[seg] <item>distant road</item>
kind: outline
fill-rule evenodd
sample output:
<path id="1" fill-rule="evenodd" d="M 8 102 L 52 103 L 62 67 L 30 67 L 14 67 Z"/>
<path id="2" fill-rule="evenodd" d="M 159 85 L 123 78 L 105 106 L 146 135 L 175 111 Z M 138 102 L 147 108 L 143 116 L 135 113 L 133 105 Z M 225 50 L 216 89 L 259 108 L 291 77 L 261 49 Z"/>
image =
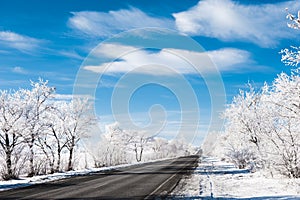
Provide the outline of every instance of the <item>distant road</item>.
<path id="1" fill-rule="evenodd" d="M 43 184 L 40 184 L 22 188 L 0 192 L 0 199 L 83 199 L 116 199 L 120 200 L 127 199 L 158 199 L 162 198 L 172 190 L 180 179 L 182 175 L 193 169 L 198 160 L 198 156 L 188 156 L 164 161 L 160 161 L 136 166 L 128 167 L 112 171 L 95 173 L 83 176 L 79 176 Z"/>

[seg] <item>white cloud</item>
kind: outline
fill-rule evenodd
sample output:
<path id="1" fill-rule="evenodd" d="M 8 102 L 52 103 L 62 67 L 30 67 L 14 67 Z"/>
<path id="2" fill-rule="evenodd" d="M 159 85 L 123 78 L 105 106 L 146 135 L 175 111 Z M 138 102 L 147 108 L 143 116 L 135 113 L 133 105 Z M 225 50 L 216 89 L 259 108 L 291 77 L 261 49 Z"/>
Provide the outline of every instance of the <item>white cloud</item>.
<path id="1" fill-rule="evenodd" d="M 168 19 L 151 17 L 145 13 L 140 10 L 135 8 L 129 9 L 122 9 L 117 11 L 101 12 L 84 11 L 80 12 L 72 12 L 72 16 L 68 22 L 69 26 L 75 30 L 85 34 L 85 35 L 90 36 L 104 37 L 124 31 L 136 28 L 153 27 L 170 28 L 174 28 L 174 24 L 173 20 Z"/>
<path id="2" fill-rule="evenodd" d="M 22 51 L 31 51 L 35 49 L 40 45 L 41 41 L 37 39 L 30 37 L 26 36 L 16 33 L 8 31 L 0 31 L 0 44 L 4 45 L 8 47 L 16 49 Z"/>
<path id="3" fill-rule="evenodd" d="M 54 94 L 53 97 L 58 100 L 72 100 L 73 99 L 73 95 L 71 94 Z"/>
<path id="4" fill-rule="evenodd" d="M 236 69 L 241 68 L 240 64 L 250 63 L 254 62 L 250 59 L 251 56 L 249 52 L 248 51 L 232 48 L 226 48 L 222 49 L 210 51 L 209 50 L 208 54 L 212 59 L 216 66 L 222 70 L 220 71 L 228 71 Z"/>
<path id="5" fill-rule="evenodd" d="M 12 71 L 12 72 L 20 74 L 27 74 L 28 72 L 23 68 L 19 66 L 17 66 L 13 68 Z"/>
<path id="6" fill-rule="evenodd" d="M 66 57 L 79 60 L 83 60 L 84 58 L 84 57 L 80 55 L 75 51 L 74 50 L 72 51 L 67 51 L 63 50 L 59 52 L 61 53 L 60 54 Z"/>
<path id="7" fill-rule="evenodd" d="M 154 52 L 148 51 L 134 47 L 110 43 L 112 44 L 104 44 L 95 51 L 93 56 L 99 55 L 114 59 L 115 57 L 120 59 L 107 63 L 101 63 L 98 65 L 88 65 L 84 66 L 84 69 L 99 73 L 113 74 L 116 73 L 125 73 L 130 72 L 154 75 L 172 75 L 172 70 L 174 73 L 187 74 L 193 74 L 201 72 L 214 72 L 215 70 L 224 71 L 243 69 L 243 65 L 251 63 L 250 54 L 249 52 L 243 50 L 231 48 L 227 48 L 205 52 L 200 52 L 178 49 L 164 49 Z M 212 63 L 216 63 L 216 66 Z"/>
<path id="8" fill-rule="evenodd" d="M 95 49 L 92 51 L 93 56 L 103 56 L 107 58 L 112 58 L 114 59 L 122 56 L 123 55 L 130 53 L 134 51 L 139 50 L 139 48 L 137 47 L 132 46 L 124 45 L 113 43 L 103 43 Z"/>
<path id="9" fill-rule="evenodd" d="M 95 100 L 93 99 L 95 98 L 89 95 L 82 95 L 66 94 L 54 94 L 53 97 L 57 100 L 72 100 L 74 98 L 87 98 L 91 100 Z"/>
<path id="10" fill-rule="evenodd" d="M 292 1 L 274 4 L 244 5 L 238 3 L 231 0 L 202 0 L 195 6 L 186 11 L 173 14 L 175 18 L 177 29 L 182 32 L 191 35 L 205 36 L 215 38 L 226 41 L 233 41 L 237 40 L 242 41 L 249 41 L 264 47 L 275 46 L 278 42 L 278 40 L 291 37 L 294 37 L 286 26 L 285 17 L 286 14 L 285 9 L 287 7 L 291 8 L 300 7 L 300 1 Z"/>

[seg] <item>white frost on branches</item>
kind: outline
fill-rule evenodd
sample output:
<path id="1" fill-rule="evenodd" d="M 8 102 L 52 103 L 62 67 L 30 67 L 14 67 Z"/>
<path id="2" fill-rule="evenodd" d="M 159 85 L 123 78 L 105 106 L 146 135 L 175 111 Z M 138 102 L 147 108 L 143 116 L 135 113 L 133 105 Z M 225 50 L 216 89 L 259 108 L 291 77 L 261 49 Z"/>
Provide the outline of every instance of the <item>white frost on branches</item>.
<path id="1" fill-rule="evenodd" d="M 300 48 L 298 47 L 291 46 L 291 49 L 286 48 L 281 50 L 280 53 L 281 55 L 282 53 L 281 61 L 286 65 L 295 67 L 299 64 L 300 60 Z M 300 30 L 300 11 L 298 11 L 298 15 L 297 17 L 288 12 L 287 16 L 285 17 L 291 21 L 291 23 L 287 23 L 288 27 L 291 28 Z M 289 10 L 287 9 L 286 9 L 287 11 Z"/>
<path id="2" fill-rule="evenodd" d="M 152 160 L 164 158 L 168 158 L 189 155 L 195 153 L 195 148 L 191 145 L 180 139 L 167 140 L 163 138 L 157 137 L 152 137 L 148 135 L 144 132 L 140 132 L 133 130 L 125 130 L 121 128 L 119 123 L 115 122 L 115 123 L 107 125 L 105 129 L 106 129 L 104 134 L 102 134 L 102 139 L 99 144 L 97 149 L 93 152 L 94 156 L 94 161 L 96 166 L 110 166 L 119 164 L 130 163 Z"/>
<path id="3" fill-rule="evenodd" d="M 49 86 L 47 81 L 40 80 L 37 82 L 31 82 L 31 89 L 20 89 L 16 91 L 0 91 L 0 143 L 1 167 L 0 172 L 3 179 L 9 179 L 16 178 L 21 173 L 31 176 L 39 174 L 51 173 L 62 170 L 61 156 L 63 151 L 69 154 L 67 170 L 73 169 L 74 151 L 78 144 L 79 140 L 87 136 L 91 127 L 95 122 L 90 112 L 90 104 L 88 99 L 82 99 L 78 98 L 68 101 L 56 100 L 52 98 L 55 88 Z"/>
<path id="4" fill-rule="evenodd" d="M 287 24 L 289 28 L 297 29 L 300 29 L 300 11 L 298 11 L 298 15 L 296 16 L 288 12 L 288 11 L 287 7 L 286 10 L 288 13 L 286 17 L 288 19 L 292 22 L 288 23 Z"/>
<path id="5" fill-rule="evenodd" d="M 299 74 L 294 73 L 290 76 L 282 72 L 273 82 L 270 86 L 265 84 L 258 93 L 251 86 L 249 91 L 240 91 L 240 94 L 236 96 L 231 104 L 229 104 L 224 114 L 227 123 L 224 138 L 226 151 L 225 155 L 240 168 L 250 167 L 251 169 L 254 166 L 271 170 L 275 170 L 289 177 L 299 178 L 300 176 L 300 84 L 300 79 Z"/>
<path id="6" fill-rule="evenodd" d="M 287 49 L 287 48 L 281 50 L 280 53 L 281 55 L 282 53 L 281 61 L 286 65 L 296 67 L 300 62 L 300 48 L 298 47 L 291 46 L 291 49 Z"/>
<path id="7" fill-rule="evenodd" d="M 258 169 L 262 168 L 272 172 L 276 171 L 291 178 L 300 178 L 300 82 L 300 69 L 299 67 L 291 71 L 291 75 L 284 73 L 279 74 L 275 80 L 269 86 L 266 82 L 263 87 L 257 90 L 250 86 L 248 91 L 241 90 L 240 92 L 227 107 L 223 115 L 226 121 L 225 134 L 219 137 L 217 143 L 214 154 L 218 155 L 222 154 L 223 158 L 233 161 L 237 167 L 242 168 Z M 297 67 L 300 62 L 300 47 L 291 46 L 292 49 L 285 49 L 281 50 L 282 58 L 281 60 L 285 65 Z M 300 29 L 300 11 L 297 17 L 289 13 L 287 17 L 292 23 L 287 24 L 291 28 Z"/>

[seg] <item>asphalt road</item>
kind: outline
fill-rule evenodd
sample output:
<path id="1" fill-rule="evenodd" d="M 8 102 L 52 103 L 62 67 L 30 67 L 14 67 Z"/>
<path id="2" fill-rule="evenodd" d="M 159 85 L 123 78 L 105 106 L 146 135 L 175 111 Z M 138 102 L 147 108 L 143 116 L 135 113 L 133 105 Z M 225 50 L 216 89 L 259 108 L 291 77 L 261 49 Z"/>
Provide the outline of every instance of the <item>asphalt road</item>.
<path id="1" fill-rule="evenodd" d="M 186 157 L 182 157 L 170 160 L 160 161 L 131 167 L 123 168 L 117 170 L 74 177 L 57 181 L 11 190 L 0 192 L 0 199 L 81 199 L 160 199 L 165 198 L 170 191 L 176 186 L 182 175 L 187 173 L 193 169 L 198 160 L 198 156 L 190 156 Z"/>

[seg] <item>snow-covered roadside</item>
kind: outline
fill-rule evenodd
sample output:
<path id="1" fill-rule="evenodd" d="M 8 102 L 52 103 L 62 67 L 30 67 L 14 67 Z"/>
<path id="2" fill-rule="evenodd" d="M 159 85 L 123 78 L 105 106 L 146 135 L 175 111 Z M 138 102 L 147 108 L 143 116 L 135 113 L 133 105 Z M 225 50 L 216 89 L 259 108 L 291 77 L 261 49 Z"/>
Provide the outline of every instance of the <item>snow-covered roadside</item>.
<path id="1" fill-rule="evenodd" d="M 43 183 L 58 180 L 67 178 L 75 176 L 86 175 L 92 173 L 101 172 L 128 167 L 131 166 L 136 166 L 148 163 L 172 159 L 173 158 L 165 158 L 167 159 L 162 159 L 144 162 L 130 164 L 126 164 L 114 166 L 98 168 L 93 168 L 80 170 L 65 172 L 37 176 L 31 177 L 20 177 L 19 179 L 15 180 L 4 181 L 0 181 L 0 191 L 2 191 L 16 188 L 29 186 L 31 185 Z"/>
<path id="2" fill-rule="evenodd" d="M 204 158 L 198 165 L 195 171 L 192 175 L 183 178 L 173 192 L 172 196 L 184 197 L 188 199 L 208 198 L 233 199 L 286 199 L 300 199 L 300 179 L 290 179 L 283 177 L 272 178 L 270 177 L 266 177 L 263 173 L 259 172 L 252 173 L 247 170 L 236 169 L 232 164 L 225 163 L 213 158 Z"/>

